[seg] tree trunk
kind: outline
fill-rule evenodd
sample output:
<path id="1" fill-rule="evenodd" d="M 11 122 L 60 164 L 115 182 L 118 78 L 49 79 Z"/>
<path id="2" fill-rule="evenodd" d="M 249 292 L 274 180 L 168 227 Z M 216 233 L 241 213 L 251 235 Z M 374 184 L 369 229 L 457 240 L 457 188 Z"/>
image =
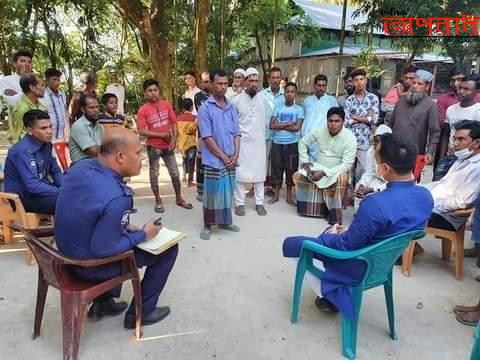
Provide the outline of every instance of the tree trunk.
<path id="1" fill-rule="evenodd" d="M 202 72 L 207 70 L 207 40 L 208 36 L 207 32 L 208 28 L 208 19 L 210 11 L 210 0 L 196 0 L 195 32 L 194 45 L 196 73 L 199 74 Z"/>
<path id="2" fill-rule="evenodd" d="M 262 68 L 263 74 L 263 83 L 267 83 L 268 79 L 267 80 L 267 75 L 268 69 L 265 63 L 262 46 L 260 38 L 258 31 L 255 31 L 255 37 L 258 50 L 258 52 Z"/>
<path id="3" fill-rule="evenodd" d="M 166 0 L 152 0 L 149 8 L 143 4 L 143 0 L 116 0 L 117 8 L 122 16 L 131 21 L 139 30 L 142 38 L 147 42 L 148 46 L 152 69 L 154 76 L 160 83 L 160 89 L 163 96 L 170 101 L 172 100 L 171 52 L 170 42 L 168 39 L 168 32 L 166 20 L 166 14 L 164 10 L 166 6 Z"/>

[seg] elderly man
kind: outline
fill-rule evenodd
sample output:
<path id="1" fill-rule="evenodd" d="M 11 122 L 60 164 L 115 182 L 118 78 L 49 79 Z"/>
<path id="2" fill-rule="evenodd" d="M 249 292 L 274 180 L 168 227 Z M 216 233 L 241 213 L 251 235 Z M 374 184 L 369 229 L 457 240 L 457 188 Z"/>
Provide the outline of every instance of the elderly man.
<path id="1" fill-rule="evenodd" d="M 52 155 L 52 125 L 48 113 L 40 110 L 30 110 L 25 113 L 23 120 L 27 135 L 9 149 L 6 160 L 4 173 L 5 177 L 5 191 L 18 194 L 27 212 L 33 212 L 47 214 L 54 214 L 56 202 L 59 190 L 63 180 L 63 175 L 57 164 L 56 160 Z"/>
<path id="2" fill-rule="evenodd" d="M 55 239 L 60 252 L 66 256 L 78 259 L 92 259 L 113 256 L 133 249 L 137 268 L 147 267 L 141 284 L 142 306 L 142 325 L 155 324 L 169 315 L 170 311 L 169 306 L 157 307 L 158 300 L 176 260 L 178 249 L 176 245 L 158 255 L 151 254 L 137 248 L 136 244 L 153 239 L 161 228 L 151 220 L 141 227 L 130 224 L 129 214 L 133 207 L 133 191 L 123 183 L 122 178 L 138 175 L 141 171 L 143 156 L 143 148 L 137 136 L 131 131 L 121 128 L 113 128 L 106 134 L 97 158 L 82 161 L 70 169 L 66 176 L 58 198 L 55 222 Z M 88 317 L 92 320 L 99 320 L 105 316 L 118 315 L 126 309 L 127 304 L 123 302 L 115 303 L 112 298 L 120 296 L 121 286 L 100 296 L 94 301 L 88 312 Z M 109 279 L 121 274 L 121 264 L 116 263 L 92 268 L 76 268 L 72 269 L 77 276 L 85 280 L 95 282 Z M 124 328 L 131 329 L 135 328 L 135 306 L 133 300 L 124 318 Z"/>
<path id="3" fill-rule="evenodd" d="M 225 70 L 219 69 L 210 73 L 212 84 L 212 95 L 202 106 L 199 111 L 198 120 L 200 130 L 201 142 L 202 163 L 204 171 L 203 206 L 204 227 L 200 233 L 200 238 L 204 240 L 210 240 L 212 225 L 217 225 L 221 228 L 230 231 L 239 232 L 240 228 L 232 223 L 232 215 L 231 210 L 233 193 L 236 186 L 236 169 L 240 148 L 240 131 L 237 113 L 232 104 L 226 100 L 225 95 L 228 85 L 228 79 Z"/>
<path id="4" fill-rule="evenodd" d="M 379 117 L 379 101 L 376 95 L 366 90 L 367 82 L 367 75 L 364 69 L 356 68 L 351 74 L 354 84 L 355 89 L 353 94 L 347 98 L 345 105 L 345 126 L 351 130 L 357 139 L 357 151 L 356 158 L 355 181 L 358 181 L 364 173 L 366 164 L 366 155 L 370 145 L 372 127 L 376 125 Z"/>
<path id="5" fill-rule="evenodd" d="M 328 82 L 327 76 L 320 74 L 315 76 L 313 85 L 314 89 L 314 95 L 309 96 L 305 99 L 303 104 L 304 110 L 304 121 L 301 130 L 301 137 L 305 137 L 318 128 L 325 127 L 327 120 L 327 113 L 330 108 L 338 106 L 336 99 L 333 96 L 326 94 Z M 318 146 L 316 143 L 309 147 L 309 153 L 310 159 L 314 159 L 318 150 Z"/>
<path id="6" fill-rule="evenodd" d="M 39 75 L 33 73 L 29 73 L 20 77 L 20 86 L 23 92 L 12 111 L 13 121 L 7 133 L 8 139 L 13 143 L 17 142 L 24 132 L 23 121 L 23 117 L 26 112 L 33 109 L 37 109 L 43 111 L 47 108 L 39 101 L 45 95 L 45 84 L 43 80 Z"/>
<path id="7" fill-rule="evenodd" d="M 428 92 L 433 76 L 430 72 L 423 70 L 416 71 L 416 77 L 407 93 L 401 97 L 396 105 L 388 124 L 391 127 L 394 134 L 398 134 L 414 140 L 418 147 L 419 154 L 426 154 L 427 164 L 431 164 L 434 156 L 439 139 L 440 131 L 437 113 L 437 107 L 434 101 L 428 97 Z"/>
<path id="8" fill-rule="evenodd" d="M 366 197 L 361 203 L 358 211 L 347 231 L 341 231 L 337 224 L 329 228 L 317 237 L 293 236 L 284 240 L 283 247 L 283 256 L 291 258 L 299 258 L 303 242 L 309 240 L 334 249 L 347 251 L 361 249 L 393 236 L 410 231 L 423 229 L 433 207 L 432 197 L 428 190 L 416 185 L 411 176 L 411 170 L 414 166 L 417 153 L 415 143 L 403 137 L 387 134 L 381 137 L 379 145 L 376 149 L 376 165 L 379 173 L 388 183 L 386 190 Z M 351 287 L 357 285 L 364 276 L 365 264 L 357 261 L 338 261 L 319 255 L 314 256 L 324 264 L 324 275 L 320 284 L 316 283 L 314 290 L 320 297 L 315 300 L 316 305 L 326 310 L 341 310 L 343 315 L 350 319 L 355 318 L 355 311 L 351 295 Z"/>
<path id="9" fill-rule="evenodd" d="M 240 144 L 239 165 L 237 171 L 237 183 L 235 193 L 236 206 L 235 209 L 235 214 L 239 216 L 245 216 L 245 185 L 248 183 L 254 183 L 254 189 L 257 215 L 263 216 L 267 214 L 264 205 L 264 183 L 266 176 L 265 124 L 267 123 L 266 115 L 268 111 L 269 105 L 266 99 L 258 94 L 258 87 L 259 83 L 258 72 L 255 68 L 247 68 L 245 75 L 245 91 L 232 99 L 232 103 L 236 108 L 238 113 L 240 130 L 241 135 Z"/>
<path id="10" fill-rule="evenodd" d="M 227 100 L 231 101 L 234 97 L 240 94 L 244 91 L 244 84 L 246 76 L 246 74 L 244 70 L 240 68 L 239 68 L 234 71 L 233 75 L 233 79 L 232 86 L 228 88 L 226 93 L 225 95 L 227 99 Z"/>
<path id="11" fill-rule="evenodd" d="M 352 168 L 356 152 L 356 139 L 352 132 L 344 127 L 345 114 L 342 108 L 334 107 L 327 111 L 327 126 L 318 128 L 300 140 L 299 145 L 299 161 L 301 170 L 293 175 L 296 188 L 297 210 L 300 215 L 327 218 L 330 224 L 342 223 L 342 215 L 343 201 L 345 197 L 349 181 L 349 170 Z M 314 143 L 318 144 L 318 150 L 312 163 L 308 155 L 308 148 Z"/>

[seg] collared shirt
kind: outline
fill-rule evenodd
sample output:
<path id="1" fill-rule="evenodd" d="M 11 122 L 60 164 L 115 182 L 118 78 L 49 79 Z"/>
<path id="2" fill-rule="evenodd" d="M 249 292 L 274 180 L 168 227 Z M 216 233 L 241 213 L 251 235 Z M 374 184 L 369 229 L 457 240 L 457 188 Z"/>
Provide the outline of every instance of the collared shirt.
<path id="1" fill-rule="evenodd" d="M 324 94 L 319 98 L 315 95 L 308 96 L 304 101 L 303 105 L 304 111 L 304 119 L 301 130 L 301 138 L 307 135 L 318 128 L 326 127 L 327 119 L 327 113 L 330 108 L 338 106 L 337 101 L 332 95 Z M 312 144 L 309 149 L 310 156 L 313 158 L 318 150 L 318 144 Z"/>
<path id="2" fill-rule="evenodd" d="M 431 214 L 433 206 L 433 200 L 429 191 L 423 187 L 416 185 L 412 180 L 403 182 L 389 182 L 385 191 L 374 193 L 361 200 L 359 208 L 348 230 L 339 234 L 329 234 L 325 233 L 319 236 L 315 242 L 334 249 L 349 251 L 365 248 L 380 241 L 406 232 L 424 229 L 425 225 Z M 351 287 L 357 285 L 362 280 L 365 270 L 365 265 L 362 261 L 354 260 L 340 261 L 322 257 L 326 271 L 321 283 L 321 292 L 327 299 L 335 304 L 349 318 L 355 318 L 351 294 Z"/>
<path id="3" fill-rule="evenodd" d="M 438 118 L 440 127 L 443 127 L 444 124 L 446 119 L 446 113 L 448 108 L 453 105 L 460 102 L 457 95 L 454 90 L 449 90 L 448 92 L 439 97 L 437 101 L 438 113 Z M 480 102 L 480 91 L 476 96 L 475 98 L 476 102 Z"/>
<path id="4" fill-rule="evenodd" d="M 315 129 L 315 130 L 301 139 L 298 146 L 299 156 L 299 162 L 301 165 L 307 163 L 312 162 L 311 170 L 316 171 L 324 171 L 326 175 L 315 183 L 318 188 L 326 188 L 335 183 L 341 174 L 351 169 L 355 159 L 357 146 L 355 137 L 349 129 L 344 128 L 336 135 L 332 137 L 329 132 L 327 126 Z M 313 144 L 318 144 L 318 150 L 313 159 L 309 156 L 308 149 Z M 306 176 L 305 169 L 300 171 Z"/>
<path id="5" fill-rule="evenodd" d="M 365 186 L 365 187 L 373 189 L 374 192 L 383 191 L 386 187 L 386 183 L 384 179 L 377 176 L 376 170 L 375 149 L 372 145 L 368 150 L 366 156 L 365 172 L 364 173 L 357 184 L 357 189 L 361 185 Z"/>
<path id="6" fill-rule="evenodd" d="M 100 146 L 102 142 L 104 133 L 104 127 L 98 122 L 92 123 L 84 115 L 73 124 L 71 129 L 69 147 L 72 164 L 82 159 L 90 157 L 85 151 L 89 148 L 96 145 Z"/>
<path id="7" fill-rule="evenodd" d="M 212 95 L 201 107 L 198 114 L 198 123 L 202 140 L 211 137 L 215 142 L 221 151 L 227 156 L 233 156 L 235 152 L 234 138 L 240 136 L 240 132 L 238 118 L 236 110 L 232 104 L 226 100 L 223 108 L 217 103 Z M 201 143 L 202 164 L 217 169 L 224 169 L 225 165 L 223 161 L 212 153 L 208 148 L 203 140 Z"/>
<path id="8" fill-rule="evenodd" d="M 480 191 L 480 154 L 476 154 L 464 160 L 457 160 L 451 167 L 445 176 L 438 181 L 424 185 L 431 191 L 435 205 L 433 211 L 441 215 L 455 227 L 458 228 L 466 219 L 446 215 L 445 213 L 469 207 L 474 203 L 478 196 Z"/>
<path id="9" fill-rule="evenodd" d="M 190 98 L 195 105 L 195 95 L 200 92 L 202 90 L 195 86 L 194 88 L 190 90 L 188 88 L 185 92 L 183 96 L 183 98 Z M 197 113 L 196 109 L 193 109 L 193 114 L 196 115 L 197 115 Z"/>
<path id="10" fill-rule="evenodd" d="M 33 103 L 26 95 L 22 95 L 19 100 L 16 104 L 13 110 L 13 121 L 10 128 L 8 129 L 7 136 L 13 143 L 17 142 L 24 133 L 23 117 L 26 112 L 30 110 L 36 109 L 46 111 L 46 107 L 39 101 L 37 103 Z"/>
<path id="11" fill-rule="evenodd" d="M 345 104 L 345 126 L 352 130 L 357 140 L 358 149 L 366 150 L 370 146 L 371 128 L 377 124 L 379 113 L 379 101 L 376 95 L 365 90 L 365 96 L 361 99 L 354 93 L 347 98 Z M 371 116 L 367 124 L 358 122 L 357 123 L 353 123 L 352 115 L 363 116 L 367 116 L 370 111 Z"/>
<path id="12" fill-rule="evenodd" d="M 51 143 L 41 143 L 36 140 L 30 135 L 27 135 L 9 149 L 5 164 L 4 173 L 5 191 L 15 193 L 20 195 L 27 194 L 42 196 L 56 195 L 58 192 L 63 180 L 63 175 L 57 164 L 56 160 L 52 155 L 52 147 Z"/>
<path id="13" fill-rule="evenodd" d="M 66 256 L 78 259 L 100 258 L 115 255 L 131 249 L 147 238 L 144 231 L 127 232 L 126 229 L 129 224 L 129 214 L 133 206 L 133 191 L 127 186 L 122 183 L 122 177 L 109 168 L 105 167 L 95 159 L 86 159 L 71 167 L 66 175 L 57 200 L 55 224 L 55 240 L 60 251 Z"/>
<path id="14" fill-rule="evenodd" d="M 433 100 L 426 96 L 418 103 L 413 106 L 409 104 L 405 95 L 400 98 L 393 111 L 388 124 L 391 128 L 393 133 L 402 135 L 411 139 L 417 144 L 418 148 L 419 154 L 429 153 L 433 159 L 439 139 L 440 129 L 437 114 L 437 107 Z"/>
<path id="15" fill-rule="evenodd" d="M 270 106 L 266 115 L 267 120 L 272 118 L 274 107 L 280 107 L 285 104 L 284 88 L 279 88 L 279 92 L 276 94 L 272 93 L 271 87 L 261 90 L 260 94 L 266 98 Z M 269 122 L 265 130 L 265 140 L 271 140 L 272 135 Z"/>
<path id="16" fill-rule="evenodd" d="M 61 140 L 65 140 L 65 126 L 67 122 L 68 115 L 66 110 L 67 103 L 65 94 L 62 91 L 54 92 L 49 88 L 47 87 L 45 91 L 45 96 L 39 100 L 44 104 L 45 108 L 46 107 L 50 117 L 52 124 L 53 135 L 52 142 L 55 142 Z"/>

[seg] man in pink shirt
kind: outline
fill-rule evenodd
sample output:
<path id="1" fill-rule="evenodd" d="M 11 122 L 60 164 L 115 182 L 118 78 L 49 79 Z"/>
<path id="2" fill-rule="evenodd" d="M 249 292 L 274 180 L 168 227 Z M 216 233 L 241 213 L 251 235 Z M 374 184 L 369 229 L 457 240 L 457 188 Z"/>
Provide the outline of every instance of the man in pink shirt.
<path id="1" fill-rule="evenodd" d="M 159 168 L 159 160 L 162 159 L 169 173 L 174 189 L 176 197 L 176 204 L 186 209 L 193 209 L 192 205 L 184 200 L 181 195 L 181 186 L 178 168 L 174 151 L 176 144 L 178 131 L 176 121 L 176 116 L 170 103 L 160 99 L 158 81 L 151 79 L 144 81 L 143 85 L 145 101 L 145 104 L 140 107 L 137 114 L 137 125 L 139 134 L 147 138 L 147 151 L 149 162 L 150 185 L 155 197 L 155 212 L 161 213 L 165 212 L 159 192 L 158 178 Z"/>

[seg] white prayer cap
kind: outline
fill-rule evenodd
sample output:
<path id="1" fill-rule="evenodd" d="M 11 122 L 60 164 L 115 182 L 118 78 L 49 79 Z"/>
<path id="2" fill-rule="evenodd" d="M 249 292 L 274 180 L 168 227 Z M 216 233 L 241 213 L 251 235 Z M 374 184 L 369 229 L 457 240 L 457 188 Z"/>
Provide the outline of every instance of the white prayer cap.
<path id="1" fill-rule="evenodd" d="M 431 72 L 424 70 L 417 70 L 416 73 L 416 77 L 420 78 L 424 80 L 429 83 L 431 82 L 433 78 L 433 74 Z"/>
<path id="2" fill-rule="evenodd" d="M 252 75 L 259 75 L 259 73 L 257 69 L 252 67 L 248 68 L 245 72 L 245 78 L 247 78 Z"/>
<path id="3" fill-rule="evenodd" d="M 245 70 L 242 69 L 242 68 L 238 68 L 234 71 L 233 75 L 237 74 L 238 73 L 242 75 L 244 78 L 245 76 Z"/>
<path id="4" fill-rule="evenodd" d="M 378 136 L 389 133 L 393 133 L 392 132 L 391 128 L 386 125 L 382 124 L 377 127 L 375 132 L 375 136 Z"/>

